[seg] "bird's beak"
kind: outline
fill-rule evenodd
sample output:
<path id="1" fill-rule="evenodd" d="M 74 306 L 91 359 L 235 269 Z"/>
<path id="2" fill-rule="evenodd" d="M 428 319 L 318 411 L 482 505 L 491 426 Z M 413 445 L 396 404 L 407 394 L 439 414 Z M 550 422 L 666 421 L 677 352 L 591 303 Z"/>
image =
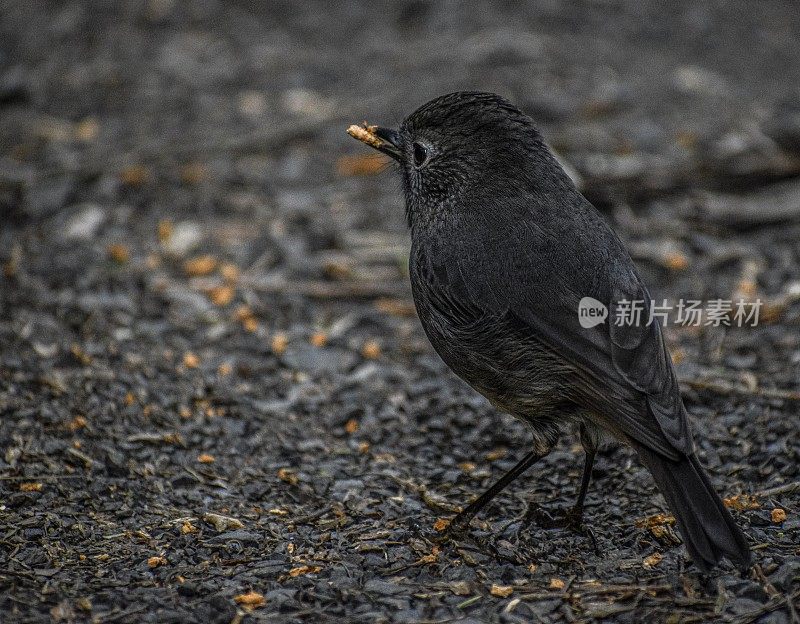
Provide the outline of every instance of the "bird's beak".
<path id="1" fill-rule="evenodd" d="M 401 141 L 400 134 L 394 129 L 370 125 L 365 122 L 363 126 L 351 125 L 347 130 L 349 135 L 400 162 L 402 160 Z"/>

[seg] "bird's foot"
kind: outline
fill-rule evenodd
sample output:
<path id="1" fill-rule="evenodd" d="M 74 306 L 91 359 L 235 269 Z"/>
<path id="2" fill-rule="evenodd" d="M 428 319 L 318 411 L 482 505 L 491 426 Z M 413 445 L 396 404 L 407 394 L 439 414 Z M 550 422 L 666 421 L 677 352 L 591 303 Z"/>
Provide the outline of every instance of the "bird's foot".
<path id="1" fill-rule="evenodd" d="M 454 542 L 465 537 L 468 533 L 469 526 L 472 516 L 466 516 L 460 513 L 449 520 L 444 528 L 437 528 L 440 532 L 436 542 L 443 543 Z"/>
<path id="2" fill-rule="evenodd" d="M 598 551 L 598 546 L 595 534 L 592 529 L 584 525 L 582 521 L 583 516 L 582 509 L 577 509 L 573 507 L 557 510 L 555 514 L 552 514 L 537 504 L 531 503 L 526 514 L 526 520 L 534 522 L 539 526 L 545 529 L 565 529 L 583 537 L 589 538 L 593 545 L 595 551 Z"/>

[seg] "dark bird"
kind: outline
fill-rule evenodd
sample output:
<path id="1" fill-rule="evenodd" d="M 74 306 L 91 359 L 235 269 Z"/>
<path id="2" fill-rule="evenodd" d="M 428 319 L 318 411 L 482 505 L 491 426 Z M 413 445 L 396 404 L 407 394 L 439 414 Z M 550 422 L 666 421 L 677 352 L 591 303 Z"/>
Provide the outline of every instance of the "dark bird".
<path id="1" fill-rule="evenodd" d="M 587 457 L 577 500 L 570 520 L 579 525 L 598 443 L 604 432 L 631 446 L 653 477 L 676 519 L 692 561 L 707 572 L 725 556 L 744 570 L 752 563 L 748 542 L 714 490 L 696 454 L 684 404 L 659 322 L 647 323 L 651 299 L 623 243 L 595 208 L 583 197 L 547 147 L 531 119 L 505 99 L 492 93 L 458 92 L 433 99 L 406 118 L 397 130 L 375 126 L 352 126 L 347 132 L 398 161 L 402 176 L 407 218 L 411 233 L 410 277 L 417 314 L 433 347 L 454 372 L 497 407 L 528 423 L 533 434 L 533 448 L 521 461 L 450 523 L 450 531 L 464 530 L 477 512 L 503 488 L 551 451 L 565 426 L 576 426 Z M 578 316 L 579 303 L 587 296 L 606 307 L 608 318 L 592 327 L 584 327 Z M 616 323 L 628 302 L 642 302 L 641 322 Z"/>

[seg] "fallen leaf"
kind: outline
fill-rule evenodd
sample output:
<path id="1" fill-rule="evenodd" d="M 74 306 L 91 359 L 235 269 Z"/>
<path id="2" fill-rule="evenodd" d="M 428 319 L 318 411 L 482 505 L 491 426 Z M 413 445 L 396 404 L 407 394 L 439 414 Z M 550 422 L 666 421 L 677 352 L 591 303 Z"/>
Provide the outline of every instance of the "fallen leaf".
<path id="1" fill-rule="evenodd" d="M 202 453 L 204 454 L 200 454 L 197 458 L 197 461 L 200 463 L 207 464 L 214 463 L 216 458 L 212 455 L 206 453 Z"/>
<path id="2" fill-rule="evenodd" d="M 183 364 L 188 368 L 193 369 L 199 366 L 200 361 L 197 355 L 191 352 L 187 352 L 183 358 Z"/>
<path id="3" fill-rule="evenodd" d="M 562 590 L 567 586 L 563 580 L 556 578 L 552 578 L 549 585 L 549 589 Z"/>
<path id="4" fill-rule="evenodd" d="M 154 568 L 168 564 L 167 563 L 167 559 L 162 555 L 157 556 L 153 556 L 148 558 L 147 563 L 150 568 Z"/>
<path id="5" fill-rule="evenodd" d="M 347 421 L 344 428 L 347 433 L 352 435 L 358 431 L 359 425 L 358 421 L 354 418 Z"/>
<path id="6" fill-rule="evenodd" d="M 774 508 L 771 512 L 771 519 L 773 523 L 779 524 L 784 522 L 787 518 L 787 514 L 785 510 L 781 508 Z"/>
<path id="7" fill-rule="evenodd" d="M 185 535 L 190 534 L 196 533 L 200 530 L 189 521 L 184 521 L 180 529 L 181 533 Z"/>
<path id="8" fill-rule="evenodd" d="M 19 490 L 23 492 L 38 492 L 43 490 L 43 484 L 39 482 L 28 482 L 19 484 Z"/>

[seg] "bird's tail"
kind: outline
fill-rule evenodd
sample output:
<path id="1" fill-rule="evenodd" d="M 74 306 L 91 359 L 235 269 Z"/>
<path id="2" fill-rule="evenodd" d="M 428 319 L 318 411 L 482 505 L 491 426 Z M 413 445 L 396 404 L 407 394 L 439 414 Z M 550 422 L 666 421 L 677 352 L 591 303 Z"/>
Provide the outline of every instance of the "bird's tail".
<path id="1" fill-rule="evenodd" d="M 642 461 L 652 474 L 657 485 L 674 515 L 688 552 L 695 564 L 704 572 L 708 572 L 725 556 L 742 571 L 750 567 L 752 557 L 746 538 L 714 490 L 704 469 L 695 454 L 684 456 L 679 461 L 672 461 L 647 448 L 639 447 L 637 451 Z"/>

